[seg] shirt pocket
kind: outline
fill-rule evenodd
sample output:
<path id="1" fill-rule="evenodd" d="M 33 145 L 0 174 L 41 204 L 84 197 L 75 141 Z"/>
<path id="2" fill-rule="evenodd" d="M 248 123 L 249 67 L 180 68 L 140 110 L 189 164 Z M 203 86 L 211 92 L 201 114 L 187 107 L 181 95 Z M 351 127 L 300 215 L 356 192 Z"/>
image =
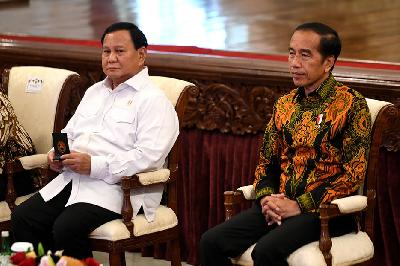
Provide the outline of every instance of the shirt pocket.
<path id="1" fill-rule="evenodd" d="M 133 124 L 135 119 L 134 110 L 127 108 L 114 107 L 114 108 L 110 110 L 107 116 L 112 122 L 126 124 Z"/>
<path id="2" fill-rule="evenodd" d="M 134 110 L 126 108 L 121 108 L 115 107 L 109 111 L 105 117 L 105 121 L 103 134 L 104 134 L 106 138 L 111 140 L 117 145 L 127 150 L 132 149 L 134 144 L 136 140 L 136 129 L 135 114 Z"/>
<path id="3" fill-rule="evenodd" d="M 76 134 L 91 132 L 93 131 L 93 127 L 97 124 L 99 109 L 100 108 L 98 105 L 86 104 L 78 107 L 76 111 L 77 118 L 73 130 Z"/>
<path id="4" fill-rule="evenodd" d="M 90 118 L 96 116 L 99 110 L 99 106 L 92 105 L 88 104 L 83 105 L 79 106 L 77 110 L 76 109 L 76 113 L 82 117 L 86 118 Z"/>

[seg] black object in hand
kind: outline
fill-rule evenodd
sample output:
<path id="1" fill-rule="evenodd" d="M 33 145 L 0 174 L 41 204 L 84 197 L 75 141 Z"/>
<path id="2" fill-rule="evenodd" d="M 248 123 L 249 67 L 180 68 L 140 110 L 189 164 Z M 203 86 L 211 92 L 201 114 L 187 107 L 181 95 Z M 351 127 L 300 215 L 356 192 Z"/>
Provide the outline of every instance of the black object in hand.
<path id="1" fill-rule="evenodd" d="M 53 139 L 54 155 L 55 153 L 53 160 L 61 160 L 61 157 L 62 155 L 70 153 L 68 142 L 67 134 L 65 133 L 52 133 Z"/>

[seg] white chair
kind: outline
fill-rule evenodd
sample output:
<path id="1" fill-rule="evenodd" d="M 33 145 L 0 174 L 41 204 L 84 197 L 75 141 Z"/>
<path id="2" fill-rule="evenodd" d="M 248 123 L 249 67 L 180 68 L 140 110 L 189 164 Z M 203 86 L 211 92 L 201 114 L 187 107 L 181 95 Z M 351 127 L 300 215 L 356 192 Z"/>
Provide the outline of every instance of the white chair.
<path id="1" fill-rule="evenodd" d="M 385 114 L 392 104 L 387 102 L 371 99 L 367 99 L 367 103 L 371 113 L 372 131 L 372 138 L 366 179 L 359 191 L 359 195 L 351 196 L 334 200 L 328 204 L 324 204 L 320 206 L 321 231 L 321 236 L 320 240 L 308 244 L 298 249 L 287 258 L 287 262 L 291 266 L 351 265 L 366 262 L 372 258 L 374 254 L 373 237 L 373 212 L 375 197 L 375 184 L 377 179 L 378 151 L 380 147 L 383 127 L 380 123 L 380 120 L 384 120 Z M 363 221 L 360 225 L 360 231 L 337 237 L 330 238 L 329 234 L 328 225 L 329 219 L 343 214 L 352 213 L 357 213 L 363 211 L 367 211 Z M 225 191 L 225 207 L 226 219 L 230 218 L 234 215 L 236 206 L 244 200 L 255 200 L 255 193 L 252 185 L 241 187 L 236 191 Z M 252 266 L 253 262 L 251 257 L 251 253 L 255 245 L 254 243 L 240 257 L 230 259 L 234 265 Z"/>
<path id="2" fill-rule="evenodd" d="M 22 202 L 31 196 L 32 194 L 17 198 L 14 190 L 13 177 L 15 173 L 37 168 L 42 169 L 47 169 L 47 152 L 52 148 L 52 132 L 59 132 L 66 124 L 80 100 L 84 92 L 83 84 L 78 74 L 69 70 L 52 68 L 39 66 L 19 66 L 4 70 L 2 77 L 2 91 L 7 94 L 16 114 L 18 120 L 26 130 L 31 138 L 38 154 L 19 158 L 14 161 L 7 162 L 2 172 L 8 177 L 6 201 L 0 202 L 0 228 L 5 230 L 9 228 L 10 220 L 10 215 L 13 209 Z M 48 176 L 47 170 L 42 176 Z"/>
<path id="3" fill-rule="evenodd" d="M 105 252 L 109 253 L 109 265 L 114 266 L 125 265 L 125 251 L 152 245 L 156 243 L 168 242 L 171 260 L 171 265 L 177 266 L 181 264 L 179 238 L 179 225 L 177 215 L 178 211 L 177 204 L 177 181 L 179 138 L 178 138 L 167 158 L 167 167 L 158 171 L 142 173 L 132 176 L 123 177 L 121 184 L 124 195 L 124 202 L 122 208 L 123 219 L 114 220 L 98 227 L 90 234 L 91 244 L 93 250 Z M 133 219 L 130 197 L 130 190 L 139 187 L 163 183 L 167 188 L 168 202 L 166 206 L 161 205 L 157 208 L 154 222 L 149 222 L 145 219 L 144 214 L 139 214 Z M 187 94 L 188 90 L 195 88 L 193 84 L 185 81 L 172 78 L 151 76 L 152 81 L 162 89 L 176 109 L 181 127 L 187 102 Z"/>

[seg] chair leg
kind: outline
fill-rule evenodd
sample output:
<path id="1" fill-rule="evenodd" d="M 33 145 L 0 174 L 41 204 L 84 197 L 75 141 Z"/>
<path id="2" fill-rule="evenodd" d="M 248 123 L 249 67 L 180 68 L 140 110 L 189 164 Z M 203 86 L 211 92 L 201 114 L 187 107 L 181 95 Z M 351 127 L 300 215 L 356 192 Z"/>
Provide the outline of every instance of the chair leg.
<path id="1" fill-rule="evenodd" d="M 171 259 L 171 266 L 181 266 L 180 246 L 179 238 L 169 241 L 169 247 Z"/>
<path id="2" fill-rule="evenodd" d="M 125 252 L 123 250 L 120 254 L 120 256 L 121 266 L 126 266 Z"/>
<path id="3" fill-rule="evenodd" d="M 112 266 L 126 266 L 125 255 L 125 253 L 123 252 L 110 252 L 109 255 L 109 265 Z"/>

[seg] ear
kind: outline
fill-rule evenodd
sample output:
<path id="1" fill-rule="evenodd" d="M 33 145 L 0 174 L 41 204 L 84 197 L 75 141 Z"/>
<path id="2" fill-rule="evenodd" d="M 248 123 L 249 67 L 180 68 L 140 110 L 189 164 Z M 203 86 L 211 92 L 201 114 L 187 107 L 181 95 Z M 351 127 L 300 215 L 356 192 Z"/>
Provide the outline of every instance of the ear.
<path id="1" fill-rule="evenodd" d="M 324 61 L 324 71 L 325 73 L 329 72 L 334 65 L 335 61 L 334 55 L 333 57 L 332 55 L 327 57 L 326 57 Z"/>
<path id="2" fill-rule="evenodd" d="M 147 49 L 146 47 L 142 47 L 138 49 L 139 60 L 139 64 L 142 65 L 146 64 L 145 63 L 145 62 L 147 55 Z"/>

